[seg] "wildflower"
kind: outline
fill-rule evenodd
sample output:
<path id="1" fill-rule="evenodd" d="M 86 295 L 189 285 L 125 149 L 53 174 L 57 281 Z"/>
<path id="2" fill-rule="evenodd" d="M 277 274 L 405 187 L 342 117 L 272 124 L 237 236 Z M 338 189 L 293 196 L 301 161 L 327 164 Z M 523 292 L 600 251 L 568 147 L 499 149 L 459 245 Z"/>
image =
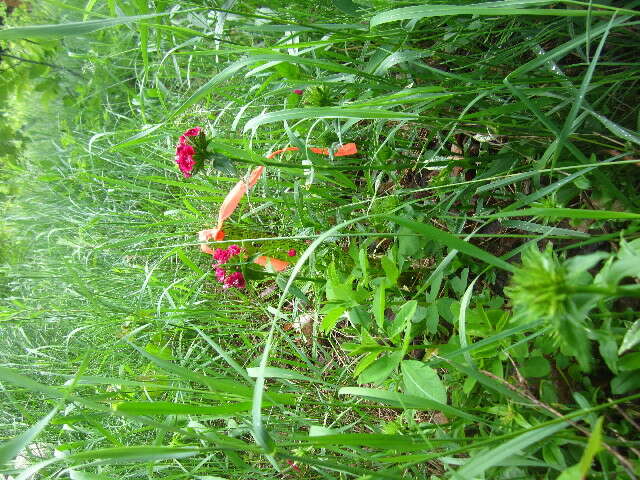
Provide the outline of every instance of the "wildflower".
<path id="1" fill-rule="evenodd" d="M 289 459 L 287 459 L 286 462 L 295 470 L 299 472 L 301 471 L 299 467 L 296 463 Z"/>
<path id="2" fill-rule="evenodd" d="M 228 246 L 227 250 L 230 254 L 230 256 L 234 256 L 239 254 L 241 250 L 239 246 L 235 244 Z"/>
<path id="3" fill-rule="evenodd" d="M 216 248 L 213 254 L 213 258 L 219 262 L 218 265 L 226 264 L 231 256 L 231 253 L 227 250 L 222 250 L 224 249 Z"/>
<path id="4" fill-rule="evenodd" d="M 184 132 L 184 136 L 195 136 L 199 135 L 202 129 L 200 128 L 202 127 L 194 127 Z"/>
<path id="5" fill-rule="evenodd" d="M 175 160 L 180 170 L 186 178 L 190 177 L 192 170 L 196 163 L 192 156 L 196 153 L 195 152 L 194 148 L 190 145 L 186 143 L 180 143 L 176 149 L 176 153 Z"/>
<path id="6" fill-rule="evenodd" d="M 224 282 L 226 275 L 226 271 L 223 269 L 219 267 L 216 267 L 215 270 L 215 275 L 217 279 L 220 283 Z"/>
<path id="7" fill-rule="evenodd" d="M 231 287 L 240 288 L 245 288 L 246 284 L 243 274 L 240 272 L 235 272 L 224 278 L 224 284 L 222 288 L 227 289 Z"/>
<path id="8" fill-rule="evenodd" d="M 288 256 L 291 257 L 295 256 L 297 253 L 295 249 L 290 249 L 287 253 Z"/>
<path id="9" fill-rule="evenodd" d="M 175 160 L 180 170 L 186 179 L 192 175 L 192 171 L 196 163 L 194 156 L 196 152 L 188 137 L 197 137 L 202 131 L 201 127 L 194 127 L 184 132 L 184 134 L 180 136 L 179 143 L 176 148 Z"/>
<path id="10" fill-rule="evenodd" d="M 301 89 L 295 89 L 294 88 L 293 93 L 297 95 L 301 95 L 303 94 L 303 90 Z"/>

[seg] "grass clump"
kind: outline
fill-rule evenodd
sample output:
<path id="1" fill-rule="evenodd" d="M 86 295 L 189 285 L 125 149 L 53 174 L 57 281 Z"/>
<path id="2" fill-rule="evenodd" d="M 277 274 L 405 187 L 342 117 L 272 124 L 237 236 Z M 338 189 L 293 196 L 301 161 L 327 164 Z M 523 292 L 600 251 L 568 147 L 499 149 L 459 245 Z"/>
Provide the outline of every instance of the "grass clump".
<path id="1" fill-rule="evenodd" d="M 7 80 L 0 101 L 14 142 L 3 153 L 2 293 L 0 351 L 0 464 L 4 475 L 16 478 L 338 478 L 511 479 L 636 478 L 638 474 L 638 228 L 638 62 L 633 53 L 639 42 L 635 4 L 535 3 L 431 4 L 380 1 L 274 2 L 235 1 L 204 3 L 128 2 L 32 3 L 0 29 L 3 68 L 20 75 Z M 227 249 L 237 245 L 228 264 L 202 252 L 200 248 Z M 285 270 L 268 260 L 264 257 L 290 262 Z"/>

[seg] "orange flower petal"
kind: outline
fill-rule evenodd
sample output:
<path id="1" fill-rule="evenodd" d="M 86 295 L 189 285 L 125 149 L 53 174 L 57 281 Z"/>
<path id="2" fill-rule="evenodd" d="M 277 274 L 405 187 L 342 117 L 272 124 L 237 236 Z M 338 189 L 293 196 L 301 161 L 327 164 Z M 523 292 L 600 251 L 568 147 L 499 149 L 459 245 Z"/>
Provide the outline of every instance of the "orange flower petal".
<path id="1" fill-rule="evenodd" d="M 345 156 L 354 155 L 358 153 L 357 147 L 355 143 L 350 143 L 343 145 L 336 151 L 334 155 L 337 156 Z"/>
<path id="2" fill-rule="evenodd" d="M 239 181 L 229 192 L 225 198 L 221 206 L 219 211 L 217 228 L 220 229 L 225 219 L 229 217 L 234 212 L 242 198 L 243 198 L 247 191 L 247 184 L 243 181 Z"/>
<path id="3" fill-rule="evenodd" d="M 300 149 L 297 147 L 288 147 L 286 148 L 277 150 L 266 156 L 267 159 L 271 159 L 275 157 L 277 155 L 284 153 L 288 151 L 297 151 Z"/>
<path id="4" fill-rule="evenodd" d="M 261 176 L 263 172 L 264 168 L 264 166 L 259 166 L 250 173 L 248 180 L 248 188 L 252 188 L 257 182 Z"/>
<path id="5" fill-rule="evenodd" d="M 358 153 L 357 147 L 355 143 L 349 143 L 342 146 L 333 154 L 337 157 L 340 156 L 346 156 L 353 155 Z M 329 148 L 321 148 L 313 147 L 309 149 L 315 153 L 325 155 L 329 155 Z"/>
<path id="6" fill-rule="evenodd" d="M 198 240 L 201 242 L 207 242 L 211 240 L 219 241 L 223 240 L 225 235 L 223 230 L 216 228 L 211 229 L 207 229 L 203 230 L 198 233 Z M 202 243 L 200 246 L 202 252 L 213 255 L 214 251 L 208 244 Z"/>
<path id="7" fill-rule="evenodd" d="M 286 269 L 290 265 L 289 262 L 284 261 L 270 257 L 264 256 L 258 256 L 253 262 L 266 268 L 268 262 L 271 264 L 275 271 L 280 272 Z"/>

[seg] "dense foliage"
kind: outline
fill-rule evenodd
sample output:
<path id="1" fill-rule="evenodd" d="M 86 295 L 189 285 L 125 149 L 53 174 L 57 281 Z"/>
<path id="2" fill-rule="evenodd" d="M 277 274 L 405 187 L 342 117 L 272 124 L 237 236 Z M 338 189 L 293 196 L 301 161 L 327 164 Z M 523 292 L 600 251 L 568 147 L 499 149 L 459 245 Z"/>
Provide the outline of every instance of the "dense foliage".
<path id="1" fill-rule="evenodd" d="M 639 16 L 636 2 L 594 3 L 576 1 L 412 2 L 387 0 L 277 1 L 238 0 L 90 2 L 36 2 L 16 8 L 0 31 L 2 195 L 0 309 L 0 470 L 7 478 L 162 479 L 352 478 L 369 479 L 618 479 L 640 477 L 640 207 Z"/>

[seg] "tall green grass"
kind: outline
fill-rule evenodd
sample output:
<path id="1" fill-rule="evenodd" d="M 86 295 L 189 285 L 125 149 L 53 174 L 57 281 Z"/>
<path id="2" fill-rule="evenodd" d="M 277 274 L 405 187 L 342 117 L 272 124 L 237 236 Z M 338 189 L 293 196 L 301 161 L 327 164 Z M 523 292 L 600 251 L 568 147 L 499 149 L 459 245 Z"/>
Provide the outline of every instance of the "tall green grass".
<path id="1" fill-rule="evenodd" d="M 638 477 L 638 245 L 640 119 L 637 106 L 640 66 L 637 4 L 562 2 L 425 3 L 388 1 L 272 2 L 234 1 L 204 3 L 130 2 L 34 2 L 32 24 L 0 29 L 1 46 L 27 56 L 33 43 L 55 41 L 54 65 L 21 91 L 7 83 L 12 101 L 26 110 L 30 121 L 21 127 L 30 140 L 3 173 L 9 187 L 3 197 L 0 365 L 0 461 L 5 476 L 84 479 L 159 478 L 235 479 L 288 478 L 614 479 Z M 266 165 L 266 173 L 228 223 L 228 242 L 259 242 L 272 249 L 297 248 L 296 264 L 287 273 L 249 281 L 246 289 L 221 290 L 195 233 L 215 225 L 217 208 L 238 178 L 257 165 Z M 216 153 L 233 162 L 237 175 L 208 170 L 184 180 L 172 160 L 179 135 L 196 124 L 204 128 Z M 331 157 L 299 152 L 266 159 L 268 153 L 287 146 L 333 147 L 357 142 L 357 157 Z M 587 312 L 573 323 L 560 320 L 565 307 Z M 532 279 L 532 292 L 517 288 Z"/>

